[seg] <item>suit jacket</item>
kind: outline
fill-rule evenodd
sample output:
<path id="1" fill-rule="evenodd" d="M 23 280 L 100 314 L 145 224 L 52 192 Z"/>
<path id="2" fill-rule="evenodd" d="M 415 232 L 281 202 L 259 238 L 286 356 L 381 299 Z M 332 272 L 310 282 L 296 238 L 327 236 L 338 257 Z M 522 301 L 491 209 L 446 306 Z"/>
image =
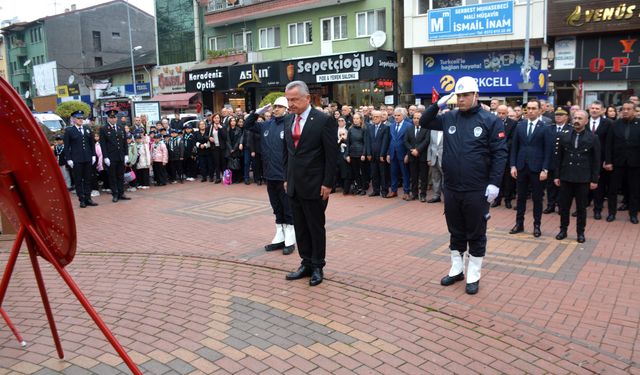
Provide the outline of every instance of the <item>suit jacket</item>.
<path id="1" fill-rule="evenodd" d="M 601 154 L 600 159 L 603 163 L 605 159 L 607 136 L 613 124 L 611 120 L 603 116 L 600 120 L 599 124 L 596 130 L 596 134 L 599 138 Z M 589 118 L 589 124 L 586 126 L 591 130 L 591 118 Z"/>
<path id="2" fill-rule="evenodd" d="M 396 159 L 403 160 L 403 159 L 407 152 L 404 141 L 404 136 L 406 131 L 413 128 L 413 124 L 406 118 L 401 124 L 399 129 L 400 130 L 396 131 L 396 125 L 395 121 L 391 121 L 389 125 L 390 131 L 390 139 L 388 153 L 387 153 L 392 159 Z"/>
<path id="3" fill-rule="evenodd" d="M 430 130 L 430 141 L 427 154 L 427 161 L 431 162 L 431 165 L 436 165 L 442 168 L 442 158 L 443 146 L 444 134 L 441 134 L 439 143 L 438 140 L 438 132 L 443 132 L 436 130 Z"/>
<path id="4" fill-rule="evenodd" d="M 332 187 L 334 183 L 337 160 L 339 149 L 336 141 L 337 125 L 336 119 L 312 107 L 301 132 L 297 148 L 293 144 L 292 134 L 295 118 L 294 114 L 287 115 L 284 120 L 285 148 L 285 166 L 287 186 L 287 194 L 291 197 L 295 196 L 301 199 L 320 199 L 321 186 Z"/>
<path id="5" fill-rule="evenodd" d="M 505 137 L 508 149 L 510 150 L 513 139 L 513 137 L 515 133 L 514 131 L 517 125 L 517 121 L 508 118 L 502 123 L 504 123 L 505 133 Z"/>
<path id="6" fill-rule="evenodd" d="M 405 147 L 407 150 L 408 160 L 413 161 L 418 160 L 422 162 L 427 162 L 427 149 L 429 145 L 430 135 L 430 131 L 425 128 L 420 128 L 416 137 L 415 126 L 413 128 L 409 129 L 405 132 Z M 419 155 L 417 158 L 412 155 L 410 150 L 414 148 L 418 150 Z"/>
<path id="7" fill-rule="evenodd" d="M 552 141 L 549 137 L 549 132 L 547 123 L 539 119 L 536 124 L 533 132 L 530 137 L 527 136 L 529 120 L 524 118 L 517 124 L 513 138 L 510 156 L 510 167 L 515 166 L 519 171 L 527 165 L 530 171 L 539 172 L 544 169 L 549 170 L 552 153 Z"/>
<path id="8" fill-rule="evenodd" d="M 379 126 L 377 134 L 376 135 L 375 126 L 372 122 L 368 127 L 370 140 L 370 149 L 367 154 L 373 158 L 373 159 L 378 160 L 381 156 L 385 158 L 388 152 L 390 132 L 389 126 L 382 123 Z"/>
<path id="9" fill-rule="evenodd" d="M 108 158 L 111 162 L 116 161 L 124 161 L 124 157 L 128 152 L 128 145 L 127 145 L 123 126 L 117 125 L 113 127 L 109 124 L 100 127 L 100 144 L 104 159 Z"/>
<path id="10" fill-rule="evenodd" d="M 87 162 L 91 163 L 92 160 L 92 156 L 95 156 L 95 145 L 93 135 L 89 127 L 84 125 L 81 132 L 76 126 L 70 126 L 65 129 L 65 132 L 63 137 L 64 145 L 64 155 L 67 161 L 70 160 L 76 163 Z"/>
<path id="11" fill-rule="evenodd" d="M 606 157 L 605 155 L 606 164 L 613 164 L 614 168 L 618 166 L 640 167 L 640 119 L 634 118 L 629 121 L 620 118 L 614 122 L 607 136 Z"/>
<path id="12" fill-rule="evenodd" d="M 560 133 L 558 133 L 556 124 L 552 124 L 547 127 L 548 135 L 548 139 L 551 143 L 552 150 L 556 150 L 560 136 L 565 132 L 572 131 L 573 127 L 569 124 L 565 124 L 562 128 Z M 555 164 L 552 157 L 551 162 L 549 166 L 549 170 L 555 170 Z"/>

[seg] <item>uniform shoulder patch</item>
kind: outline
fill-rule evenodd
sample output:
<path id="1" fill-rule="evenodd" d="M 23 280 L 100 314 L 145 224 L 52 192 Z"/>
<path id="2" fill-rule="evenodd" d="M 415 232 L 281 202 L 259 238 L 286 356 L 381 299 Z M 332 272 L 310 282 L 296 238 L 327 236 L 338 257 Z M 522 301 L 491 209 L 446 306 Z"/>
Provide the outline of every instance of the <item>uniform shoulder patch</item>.
<path id="1" fill-rule="evenodd" d="M 498 134 L 498 138 L 505 138 L 505 136 L 506 136 L 504 131 L 500 131 Z"/>

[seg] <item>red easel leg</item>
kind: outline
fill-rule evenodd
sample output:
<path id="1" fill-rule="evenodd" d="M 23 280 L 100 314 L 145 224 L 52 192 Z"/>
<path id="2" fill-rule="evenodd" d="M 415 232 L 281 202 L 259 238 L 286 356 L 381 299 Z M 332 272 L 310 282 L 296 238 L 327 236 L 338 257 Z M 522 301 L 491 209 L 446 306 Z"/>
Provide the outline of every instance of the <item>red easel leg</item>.
<path id="1" fill-rule="evenodd" d="M 4 319 L 7 324 L 11 330 L 22 347 L 26 347 L 26 343 L 23 339 L 18 330 L 16 329 L 11 320 L 4 310 L 0 306 L 0 314 Z"/>
<path id="2" fill-rule="evenodd" d="M 16 238 L 12 247 L 6 267 L 2 279 L 0 283 L 0 305 L 1 307 L 6 293 L 7 288 L 15 266 L 22 242 L 24 238 L 26 230 L 22 224 L 18 231 Z"/>
<path id="3" fill-rule="evenodd" d="M 37 258 L 37 254 L 31 238 L 27 237 L 26 241 L 28 246 L 29 254 L 38 286 L 45 311 L 50 327 L 55 346 L 60 359 L 64 358 L 64 355 L 60 340 L 49 302 L 40 267 Z"/>

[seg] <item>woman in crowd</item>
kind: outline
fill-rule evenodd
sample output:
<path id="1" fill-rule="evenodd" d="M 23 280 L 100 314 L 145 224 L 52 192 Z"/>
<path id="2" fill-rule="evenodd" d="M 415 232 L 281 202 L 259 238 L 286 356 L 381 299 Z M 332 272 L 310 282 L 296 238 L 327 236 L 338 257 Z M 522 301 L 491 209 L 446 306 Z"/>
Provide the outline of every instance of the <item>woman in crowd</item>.
<path id="1" fill-rule="evenodd" d="M 609 105 L 606 109 L 605 116 L 606 114 L 606 117 L 612 121 L 613 121 L 617 120 L 618 116 L 618 113 L 616 107 L 612 105 Z"/>
<path id="2" fill-rule="evenodd" d="M 227 147 L 228 153 L 227 164 L 232 173 L 232 183 L 238 183 L 241 179 L 241 163 L 242 149 L 241 151 L 243 137 L 243 133 L 241 128 L 237 126 L 237 117 L 231 117 L 229 121 Z"/>
<path id="3" fill-rule="evenodd" d="M 363 116 L 359 113 L 353 114 L 353 123 L 348 132 L 347 138 L 348 152 L 347 161 L 351 167 L 351 174 L 355 185 L 352 194 L 365 195 L 368 188 L 368 173 L 366 172 L 369 166 L 366 160 L 366 155 L 369 149 L 369 145 L 370 139 L 364 126 Z"/>
<path id="4" fill-rule="evenodd" d="M 215 176 L 215 183 L 217 184 L 221 182 L 221 176 L 226 166 L 227 148 L 227 133 L 225 129 L 222 125 L 220 114 L 217 113 L 212 116 L 212 124 L 209 129 L 209 139 L 211 143 L 211 147 L 213 166 L 212 172 Z"/>
<path id="5" fill-rule="evenodd" d="M 208 130 L 206 127 L 206 122 L 203 120 L 198 123 L 198 130 L 195 134 L 194 137 L 197 153 L 198 164 L 202 178 L 200 182 L 206 182 L 208 177 L 210 181 L 213 181 L 213 167 L 212 144 L 209 139 L 210 137 Z"/>

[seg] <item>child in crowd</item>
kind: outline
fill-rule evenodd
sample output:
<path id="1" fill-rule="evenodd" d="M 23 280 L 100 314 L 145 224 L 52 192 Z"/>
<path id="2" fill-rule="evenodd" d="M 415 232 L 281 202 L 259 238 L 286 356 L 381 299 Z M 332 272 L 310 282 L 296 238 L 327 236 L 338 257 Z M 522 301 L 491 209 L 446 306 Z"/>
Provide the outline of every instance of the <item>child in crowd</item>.
<path id="1" fill-rule="evenodd" d="M 137 162 L 138 157 L 138 153 L 136 143 L 134 142 L 134 138 L 133 134 L 128 134 L 126 140 L 127 138 L 128 152 L 128 157 L 129 163 L 126 164 L 125 168 L 125 172 L 132 170 Z M 134 170 L 134 174 L 136 175 L 136 179 L 128 182 L 129 188 L 126 190 L 132 192 L 136 191 L 139 184 L 137 177 Z"/>
<path id="2" fill-rule="evenodd" d="M 150 184 L 149 171 L 151 164 L 151 160 L 149 148 L 147 144 L 145 144 L 144 139 L 146 137 L 141 134 L 134 135 L 135 145 L 137 149 L 138 157 L 135 164 L 131 164 L 134 166 L 134 170 L 137 177 L 139 189 L 149 189 Z"/>
<path id="3" fill-rule="evenodd" d="M 170 183 L 175 183 L 178 181 L 183 184 L 183 168 L 182 168 L 184 157 L 184 143 L 181 137 L 178 136 L 178 129 L 170 129 L 170 138 L 167 146 L 169 154 L 169 162 L 167 167 Z"/>
<path id="4" fill-rule="evenodd" d="M 92 196 L 100 196 L 99 187 L 99 182 L 102 182 L 102 191 L 107 192 L 111 192 L 109 184 L 109 179 L 107 171 L 105 167 L 103 159 L 103 155 L 100 144 L 100 137 L 99 132 L 93 132 L 94 138 L 96 157 L 96 163 L 94 166 L 92 184 Z"/>
<path id="5" fill-rule="evenodd" d="M 165 167 L 168 162 L 168 151 L 162 136 L 160 133 L 155 136 L 155 141 L 153 145 L 152 159 L 153 163 L 153 168 L 154 178 L 156 186 L 163 186 L 167 184 L 167 173 Z"/>
<path id="6" fill-rule="evenodd" d="M 56 157 L 58 164 L 63 176 L 66 186 L 68 190 L 72 190 L 72 186 L 71 177 L 67 165 L 64 149 L 64 143 L 62 135 L 55 135 L 55 143 L 53 147 L 54 154 Z"/>

